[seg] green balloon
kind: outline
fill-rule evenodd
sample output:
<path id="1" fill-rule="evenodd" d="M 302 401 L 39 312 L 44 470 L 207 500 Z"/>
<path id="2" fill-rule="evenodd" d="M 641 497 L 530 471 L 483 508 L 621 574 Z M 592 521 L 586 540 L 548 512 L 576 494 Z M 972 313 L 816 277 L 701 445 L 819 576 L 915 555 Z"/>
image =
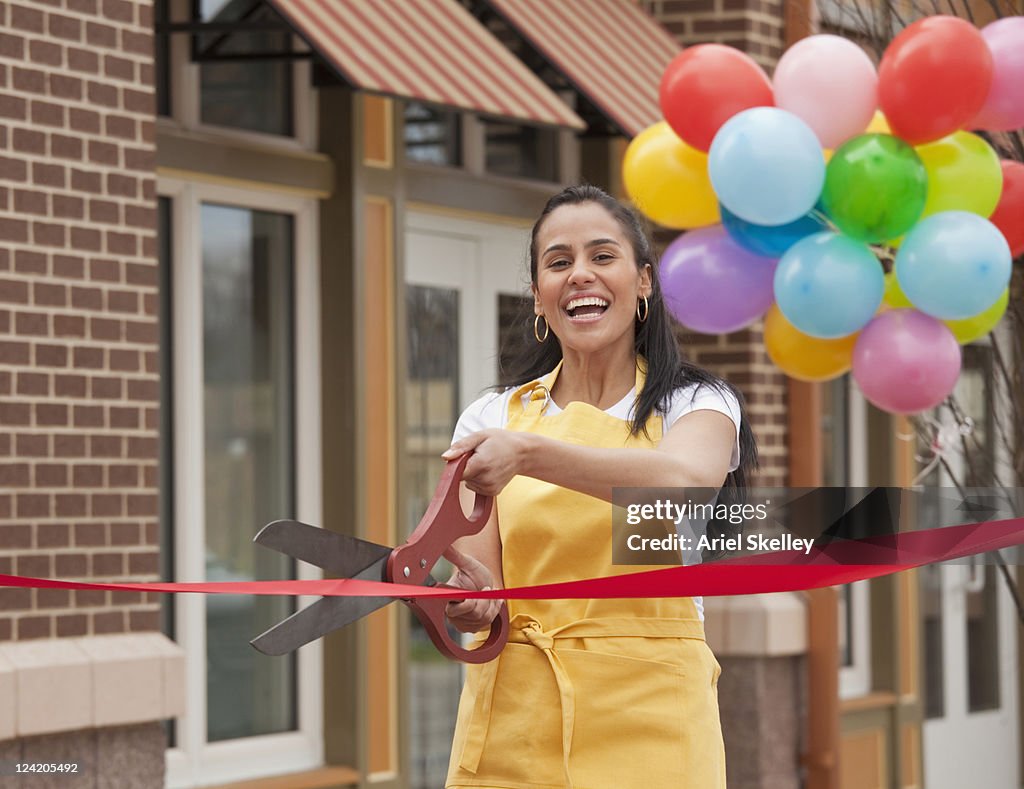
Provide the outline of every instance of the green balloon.
<path id="1" fill-rule="evenodd" d="M 877 243 L 900 236 L 912 227 L 921 216 L 927 196 L 927 173 L 919 156 L 909 144 L 891 135 L 883 134 L 864 134 L 849 140 L 836 150 L 827 167 L 822 203 L 827 214 L 844 234 L 863 242 Z"/>

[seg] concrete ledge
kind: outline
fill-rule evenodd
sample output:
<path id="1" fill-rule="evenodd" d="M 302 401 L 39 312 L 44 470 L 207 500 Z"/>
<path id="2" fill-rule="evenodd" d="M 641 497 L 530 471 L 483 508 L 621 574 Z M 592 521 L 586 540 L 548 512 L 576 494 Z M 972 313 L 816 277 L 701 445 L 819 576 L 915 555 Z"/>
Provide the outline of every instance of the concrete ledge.
<path id="1" fill-rule="evenodd" d="M 708 642 L 717 655 L 744 657 L 800 655 L 806 653 L 808 645 L 806 608 L 803 596 L 793 592 L 771 594 L 704 598 L 705 628 Z"/>
<path id="2" fill-rule="evenodd" d="M 0 645 L 0 697 L 13 699 L 15 703 L 1 706 L 12 710 L 8 717 L 0 710 L 0 739 L 161 720 L 179 715 L 184 705 L 184 655 L 180 648 L 158 633 L 138 633 L 51 640 L 11 642 Z M 5 681 L 12 691 L 4 694 Z"/>

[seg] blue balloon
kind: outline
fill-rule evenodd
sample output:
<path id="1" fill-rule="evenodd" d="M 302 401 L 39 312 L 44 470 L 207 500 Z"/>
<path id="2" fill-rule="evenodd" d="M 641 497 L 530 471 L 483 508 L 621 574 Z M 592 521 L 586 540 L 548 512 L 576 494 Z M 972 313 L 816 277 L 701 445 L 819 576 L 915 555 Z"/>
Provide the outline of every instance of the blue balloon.
<path id="1" fill-rule="evenodd" d="M 1012 269 L 1012 255 L 1005 237 L 990 221 L 976 214 L 964 211 L 948 211 L 935 214 L 920 221 L 906 235 L 896 257 L 895 266 L 896 278 L 902 290 L 917 309 L 939 319 L 948 320 L 968 318 L 983 312 L 998 300 L 1009 283 Z"/>
<path id="2" fill-rule="evenodd" d="M 708 171 L 712 185 L 722 205 L 743 220 L 760 225 L 782 225 L 794 222 L 808 213 L 816 203 L 824 185 L 826 166 L 822 150 L 815 134 L 805 122 L 792 113 L 773 107 L 757 107 L 739 113 L 728 120 L 718 131 L 709 150 Z"/>
<path id="3" fill-rule="evenodd" d="M 791 247 L 803 238 L 828 229 L 827 223 L 813 212 L 808 214 L 793 222 L 782 225 L 772 226 L 760 225 L 748 222 L 735 215 L 724 206 L 720 205 L 721 221 L 729 235 L 737 244 L 754 253 L 768 258 L 779 258 Z"/>
<path id="4" fill-rule="evenodd" d="M 842 235 L 831 232 L 821 232 L 798 242 L 783 255 L 775 272 L 774 287 L 776 301 L 784 316 L 800 331 L 815 337 L 832 339 L 849 335 L 863 328 L 874 316 L 882 301 L 885 286 L 883 268 L 871 250 L 864 244 Z"/>

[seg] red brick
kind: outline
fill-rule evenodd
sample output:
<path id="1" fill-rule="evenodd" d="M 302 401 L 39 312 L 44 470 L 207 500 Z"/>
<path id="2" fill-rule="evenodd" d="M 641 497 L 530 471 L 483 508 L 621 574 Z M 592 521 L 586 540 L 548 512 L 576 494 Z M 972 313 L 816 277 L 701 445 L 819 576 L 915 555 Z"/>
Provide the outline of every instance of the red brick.
<path id="1" fill-rule="evenodd" d="M 44 94 L 46 91 L 46 74 L 43 70 L 19 67 L 14 67 L 11 71 L 11 78 L 13 89 L 24 92 L 38 94 Z"/>
<path id="2" fill-rule="evenodd" d="M 126 170 L 146 171 L 150 172 L 154 170 L 156 162 L 154 149 L 149 148 L 141 149 L 125 147 L 124 150 L 124 166 Z"/>
<path id="3" fill-rule="evenodd" d="M 40 222 L 32 222 L 32 231 L 33 243 L 46 246 L 64 246 L 66 234 L 65 232 L 66 228 L 63 224 Z"/>
<path id="4" fill-rule="evenodd" d="M 27 163 L 20 159 L 0 156 L 0 179 L 10 182 L 14 181 L 19 182 L 23 182 L 27 179 L 28 169 Z M 3 102 L 3 98 L 0 96 L 0 106 Z"/>
<path id="5" fill-rule="evenodd" d="M 131 176 L 127 176 L 116 173 L 109 173 L 107 176 L 107 193 L 113 196 L 118 196 L 132 198 L 134 199 L 138 193 L 138 178 Z"/>
<path id="6" fill-rule="evenodd" d="M 84 614 L 65 614 L 56 617 L 56 632 L 58 637 L 85 636 L 88 631 L 88 616 Z"/>
<path id="7" fill-rule="evenodd" d="M 51 13 L 48 20 L 49 34 L 57 38 L 76 42 L 81 39 L 82 31 L 82 22 L 77 18 Z"/>
<path id="8" fill-rule="evenodd" d="M 62 105 L 44 101 L 32 101 L 30 104 L 30 116 L 33 123 L 41 125 L 62 127 L 65 125 L 64 108 Z"/>
<path id="9" fill-rule="evenodd" d="M 120 207 L 117 203 L 107 200 L 91 199 L 89 202 L 89 221 L 95 223 L 120 224 L 121 220 L 120 211 Z M 98 277 L 91 272 L 91 279 L 109 279 L 106 277 Z"/>
<path id="10" fill-rule="evenodd" d="M 112 545 L 141 545 L 139 524 L 135 523 L 113 523 L 110 528 Z"/>
<path id="11" fill-rule="evenodd" d="M 124 441 L 122 437 L 106 435 L 93 435 L 89 437 L 89 455 L 95 458 L 119 458 L 123 456 Z"/>
<path id="12" fill-rule="evenodd" d="M 83 259 L 72 256 L 55 254 L 53 257 L 53 270 L 54 276 L 59 277 L 75 279 L 82 279 L 84 276 L 84 263 Z"/>
<path id="13" fill-rule="evenodd" d="M 125 223 L 130 227 L 134 227 L 142 229 L 156 231 L 157 229 L 157 216 L 154 208 L 148 207 L 132 206 L 130 205 L 125 207 Z"/>
<path id="14" fill-rule="evenodd" d="M 127 384 L 128 391 L 127 396 L 129 400 L 147 402 L 145 401 L 155 402 L 159 401 L 159 384 L 155 381 L 151 381 L 129 380 Z"/>
<path id="15" fill-rule="evenodd" d="M 31 407 L 29 403 L 21 402 L 4 401 L 0 403 L 0 423 L 6 427 L 11 426 L 27 426 L 31 424 Z"/>
<path id="16" fill-rule="evenodd" d="M 15 454 L 24 457 L 46 457 L 49 453 L 49 436 L 44 434 L 17 434 L 15 438 Z"/>
<path id="17" fill-rule="evenodd" d="M 68 494 L 56 494 L 55 499 L 56 517 L 67 518 L 82 517 L 88 514 L 86 503 L 86 496 L 78 493 L 70 493 Z M 78 528 L 83 525 L 79 523 L 76 527 L 76 535 L 75 542 L 77 545 L 86 544 L 96 544 L 94 543 L 84 543 L 79 540 L 78 535 Z"/>
<path id="18" fill-rule="evenodd" d="M 97 74 L 99 71 L 99 64 L 100 62 L 98 53 L 87 49 L 81 49 L 69 47 L 67 50 L 68 66 L 72 70 L 88 74 Z"/>
<path id="19" fill-rule="evenodd" d="M 51 557 L 47 555 L 23 555 L 15 558 L 15 562 L 16 574 L 37 577 L 48 577 L 52 575 L 52 566 Z"/>
<path id="20" fill-rule="evenodd" d="M 103 485 L 103 466 L 92 464 L 76 464 L 73 468 L 73 484 L 77 487 L 99 487 Z"/>
<path id="21" fill-rule="evenodd" d="M 0 549 L 7 551 L 15 549 L 32 547 L 32 531 L 31 527 L 25 524 L 0 524 Z"/>
<path id="22" fill-rule="evenodd" d="M 51 426 L 62 427 L 69 424 L 68 406 L 63 404 L 39 402 L 35 404 L 35 417 L 37 426 Z"/>
<path id="23" fill-rule="evenodd" d="M 108 115 L 106 118 L 106 134 L 111 137 L 132 140 L 134 141 L 137 135 L 137 125 L 135 120 L 124 116 Z"/>
<path id="24" fill-rule="evenodd" d="M 19 242 L 24 243 L 28 241 L 28 231 L 29 227 L 27 222 L 23 220 L 11 219 L 4 217 L 0 217 L 0 241 Z"/>
<path id="25" fill-rule="evenodd" d="M 128 446 L 128 450 L 127 457 L 136 459 L 155 460 L 159 459 L 159 444 L 157 438 L 131 436 L 127 438 Z"/>
<path id="26" fill-rule="evenodd" d="M 28 287 L 26 282 L 15 280 L 8 280 L 0 279 L 0 303 L 19 303 L 23 304 L 28 302 Z"/>
<path id="27" fill-rule="evenodd" d="M 143 62 L 139 64 L 139 81 L 146 86 L 153 86 L 155 70 L 152 63 Z"/>
<path id="28" fill-rule="evenodd" d="M 85 251 L 102 251 L 102 236 L 100 231 L 91 228 L 81 227 L 71 227 L 71 244 L 76 250 Z"/>
<path id="29" fill-rule="evenodd" d="M 157 247 L 157 241 L 155 236 L 147 236 L 142 237 L 142 256 L 151 259 L 157 258 L 159 254 Z M 155 314 L 155 305 L 153 311 L 149 314 Z"/>
<path id="30" fill-rule="evenodd" d="M 67 0 L 67 10 L 91 16 L 96 16 L 98 9 L 98 4 L 97 0 Z"/>
<path id="31" fill-rule="evenodd" d="M 37 186 L 49 186 L 59 188 L 64 188 L 66 181 L 66 167 L 62 165 L 51 164 L 40 162 L 32 162 L 32 179 Z"/>
<path id="32" fill-rule="evenodd" d="M 59 74 L 49 74 L 50 91 L 50 95 L 57 98 L 76 100 L 81 100 L 83 93 L 83 83 L 80 78 Z M 69 119 L 74 110 L 69 109 Z"/>
<path id="33" fill-rule="evenodd" d="M 124 381 L 120 378 L 94 376 L 90 382 L 90 396 L 95 399 L 121 399 L 124 395 Z"/>
<path id="34" fill-rule="evenodd" d="M 67 466 L 63 464 L 42 463 L 36 465 L 34 470 L 35 480 L 36 487 L 65 487 L 68 483 L 68 470 Z"/>
<path id="35" fill-rule="evenodd" d="M 135 80 L 135 65 L 133 61 L 112 54 L 108 54 L 103 57 L 104 65 L 104 72 L 105 76 L 115 79 L 131 82 Z"/>
<path id="36" fill-rule="evenodd" d="M 112 108 L 118 107 L 118 93 L 117 88 L 105 83 L 90 81 L 87 88 L 87 96 L 90 103 Z"/>
<path id="37" fill-rule="evenodd" d="M 57 554 L 55 557 L 55 571 L 58 577 L 65 578 L 86 576 L 88 568 L 88 562 L 86 554 Z M 83 591 L 75 591 L 76 600 L 79 595 L 84 593 Z"/>
<path id="38" fill-rule="evenodd" d="M 115 167 L 120 166 L 119 151 L 118 146 L 112 143 L 96 140 L 90 140 L 88 143 L 88 155 L 89 161 L 98 164 Z"/>
<path id="39" fill-rule="evenodd" d="M 81 139 L 77 137 L 61 134 L 53 133 L 50 137 L 50 148 L 51 156 L 57 158 L 61 158 L 78 161 L 82 159 L 83 153 L 83 143 Z"/>
<path id="40" fill-rule="evenodd" d="M 67 608 L 70 604 L 71 594 L 71 590 L 63 589 L 35 589 L 36 603 L 36 607 L 41 609 L 52 608 Z"/>
<path id="41" fill-rule="evenodd" d="M 41 132 L 22 128 L 18 128 L 13 130 L 12 141 L 13 150 L 24 153 L 39 155 L 44 155 L 46 152 L 46 136 Z"/>
<path id="42" fill-rule="evenodd" d="M 111 428 L 134 429 L 139 429 L 139 412 L 137 408 L 123 408 L 111 407 L 109 419 L 109 423 Z"/>
<path id="43" fill-rule="evenodd" d="M 159 632 L 161 628 L 161 615 L 159 611 L 142 611 L 134 610 L 129 612 L 129 630 L 132 632 Z"/>
<path id="44" fill-rule="evenodd" d="M 139 125 L 139 140 L 144 143 L 151 144 L 155 144 L 156 140 L 156 125 L 154 120 L 140 120 Z"/>
<path id="45" fill-rule="evenodd" d="M 25 588 L 4 588 L 0 590 L 0 611 L 27 610 L 31 608 L 32 590 Z"/>
<path id="46" fill-rule="evenodd" d="M 153 42 L 153 37 L 151 33 L 138 33 L 127 30 L 122 30 L 122 47 L 124 51 L 134 54 L 152 57 L 154 51 Z"/>
<path id="47" fill-rule="evenodd" d="M 106 250 L 110 253 L 114 254 L 134 256 L 138 254 L 138 250 L 137 237 L 132 234 L 121 233 L 112 231 L 106 231 Z"/>
<path id="48" fill-rule="evenodd" d="M 0 98 L 0 117 L 16 120 L 26 120 L 28 104 L 25 99 L 17 96 L 2 95 Z"/>
<path id="49" fill-rule="evenodd" d="M 12 28 L 29 32 L 41 33 L 44 32 L 44 17 L 42 12 L 36 9 L 29 8 L 22 5 L 13 5 L 10 9 L 10 16 L 9 21 Z"/>
<path id="50" fill-rule="evenodd" d="M 124 498 L 121 494 L 111 493 L 95 493 L 90 496 L 90 512 L 93 516 L 102 517 L 121 517 L 124 513 Z"/>
<path id="51" fill-rule="evenodd" d="M 104 414 L 102 406 L 96 406 L 76 405 L 73 409 L 73 418 L 75 427 L 102 427 L 104 424 Z"/>
<path id="52" fill-rule="evenodd" d="M 149 91 L 141 91 L 126 87 L 122 90 L 124 110 L 150 116 L 155 114 L 155 97 L 153 93 Z"/>
<path id="53" fill-rule="evenodd" d="M 16 189 L 13 191 L 15 212 L 35 214 L 44 216 L 48 213 L 47 200 L 47 195 L 43 192 L 21 189 Z"/>
<path id="54" fill-rule="evenodd" d="M 61 66 L 63 61 L 63 48 L 60 46 L 51 42 L 39 40 L 32 40 L 29 44 L 29 56 L 30 60 L 36 63 L 53 66 Z"/>
<path id="55" fill-rule="evenodd" d="M 53 320 L 55 337 L 86 337 L 86 324 L 84 316 L 78 315 L 61 315 L 59 314 L 54 316 Z"/>
<path id="56" fill-rule="evenodd" d="M 30 347 L 28 343 L 22 342 L 0 341 L 0 364 L 25 365 L 29 364 L 30 352 Z"/>
<path id="57" fill-rule="evenodd" d="M 71 305 L 77 309 L 102 311 L 103 296 L 102 291 L 98 288 L 91 287 L 71 286 Z"/>
<path id="58" fill-rule="evenodd" d="M 128 372 L 138 372 L 140 368 L 139 357 L 139 351 L 127 350 L 111 349 L 109 353 L 109 367 L 111 371 Z"/>
<path id="59" fill-rule="evenodd" d="M 153 553 L 132 553 L 128 555 L 128 570 L 130 575 L 157 575 L 159 572 L 159 558 L 157 554 Z"/>
<path id="60" fill-rule="evenodd" d="M 33 282 L 33 299 L 36 305 L 43 306 L 51 306 L 62 307 L 67 305 L 67 286 L 59 284 L 53 284 L 45 282 Z"/>
<path id="61" fill-rule="evenodd" d="M 25 39 L 21 36 L 4 33 L 0 33 L 0 57 L 10 58 L 12 60 L 20 61 L 24 59 L 24 49 Z"/>
<path id="62" fill-rule="evenodd" d="M 51 199 L 52 203 L 52 210 L 55 218 L 81 219 L 84 218 L 84 207 L 85 203 L 82 198 L 70 195 L 54 194 Z"/>
<path id="63" fill-rule="evenodd" d="M 26 463 L 0 463 L 0 488 L 27 487 L 30 482 L 30 466 Z"/>
<path id="64" fill-rule="evenodd" d="M 46 274 L 46 255 L 30 250 L 20 249 L 15 251 L 15 270 L 20 273 L 42 274 Z"/>
<path id="65" fill-rule="evenodd" d="M 17 394 L 22 395 L 49 396 L 49 376 L 44 374 L 37 373 L 19 372 L 17 383 Z"/>
<path id="66" fill-rule="evenodd" d="M 117 29 L 111 26 L 90 21 L 86 23 L 86 43 L 93 47 L 98 47 L 115 48 L 117 45 Z"/>
<path id="67" fill-rule="evenodd" d="M 137 487 L 139 482 L 139 470 L 137 465 L 113 464 L 108 467 L 108 484 L 112 487 L 122 488 L 123 487 Z M 134 409 L 117 409 L 120 410 L 136 410 Z"/>
<path id="68" fill-rule="evenodd" d="M 101 117 L 99 113 L 94 111 L 85 109 L 73 107 L 69 108 L 68 119 L 69 125 L 72 130 L 84 133 L 95 134 L 99 134 L 101 127 Z"/>
<path id="69" fill-rule="evenodd" d="M 157 323 L 153 321 L 126 321 L 125 325 L 126 331 L 126 338 L 129 342 L 143 344 L 154 344 L 158 342 L 159 338 L 159 327 Z"/>
<path id="70" fill-rule="evenodd" d="M 17 640 L 25 640 L 49 638 L 52 637 L 52 621 L 51 617 L 45 616 L 28 616 L 26 617 L 20 617 L 15 620 L 16 636 Z"/>
<path id="71" fill-rule="evenodd" d="M 112 312 L 133 313 L 137 313 L 139 309 L 138 293 L 135 291 L 110 290 L 107 294 L 107 309 Z"/>
<path id="72" fill-rule="evenodd" d="M 154 494 L 145 494 L 143 495 L 131 495 L 127 496 L 127 514 L 130 516 L 155 516 L 159 514 L 158 503 L 159 505 L 159 497 Z"/>
<path id="73" fill-rule="evenodd" d="M 49 517 L 51 506 L 50 498 L 47 494 L 25 493 L 17 493 L 15 496 L 15 507 L 16 517 L 27 519 Z"/>
<path id="74" fill-rule="evenodd" d="M 86 442 L 84 436 L 73 434 L 56 434 L 53 439 L 54 448 L 53 451 L 55 457 L 85 457 Z"/>
<path id="75" fill-rule="evenodd" d="M 92 573 L 99 576 L 119 576 L 124 575 L 124 555 L 120 553 L 98 553 L 91 556 Z"/>
<path id="76" fill-rule="evenodd" d="M 9 641 L 13 640 L 14 636 L 14 620 L 9 618 L 0 618 L 0 642 Z"/>
<path id="77" fill-rule="evenodd" d="M 95 634 L 106 634 L 121 633 L 126 631 L 125 613 L 120 611 L 114 611 L 112 612 L 103 612 L 91 614 L 92 620 L 92 629 Z"/>
<path id="78" fill-rule="evenodd" d="M 76 369 L 102 369 L 104 365 L 104 349 L 87 346 L 75 346 L 72 351 L 73 365 Z"/>

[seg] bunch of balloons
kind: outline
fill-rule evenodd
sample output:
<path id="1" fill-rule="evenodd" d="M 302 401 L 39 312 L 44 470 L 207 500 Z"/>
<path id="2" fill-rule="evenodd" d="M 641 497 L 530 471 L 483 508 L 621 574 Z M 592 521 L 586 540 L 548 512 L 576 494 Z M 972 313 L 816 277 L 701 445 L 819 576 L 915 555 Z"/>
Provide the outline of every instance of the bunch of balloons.
<path id="1" fill-rule="evenodd" d="M 740 51 L 714 43 L 687 48 L 667 67 L 659 90 L 664 119 L 633 139 L 624 158 L 624 185 L 638 208 L 660 225 L 687 231 L 663 253 L 661 273 L 668 306 L 684 326 L 708 334 L 733 332 L 765 317 L 765 348 L 775 364 L 794 378 L 821 382 L 851 371 L 865 398 L 886 411 L 912 414 L 935 406 L 950 394 L 960 373 L 961 345 L 981 338 L 994 328 L 1006 310 L 1012 258 L 1024 252 L 1024 163 L 1001 160 L 987 141 L 970 130 L 1005 131 L 1024 128 L 1024 17 L 1003 18 L 980 30 L 960 18 L 939 15 L 921 19 L 905 28 L 887 47 L 878 69 L 859 46 L 841 37 L 816 34 L 786 50 L 770 80 L 757 63 Z"/>

